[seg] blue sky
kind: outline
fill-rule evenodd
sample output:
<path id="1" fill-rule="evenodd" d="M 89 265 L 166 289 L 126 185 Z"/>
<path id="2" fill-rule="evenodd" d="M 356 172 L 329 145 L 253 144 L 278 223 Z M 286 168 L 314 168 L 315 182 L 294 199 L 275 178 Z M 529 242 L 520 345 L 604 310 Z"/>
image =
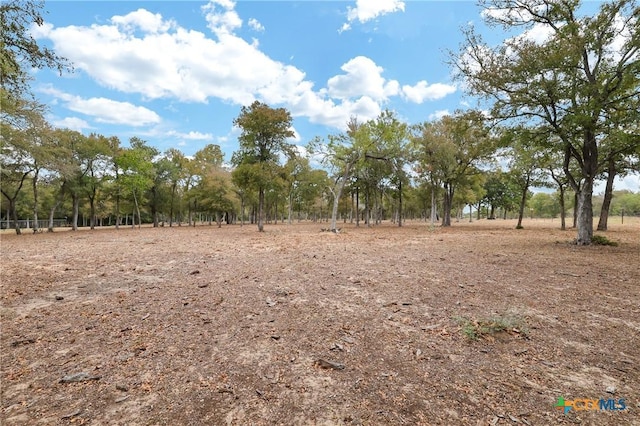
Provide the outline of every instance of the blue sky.
<path id="1" fill-rule="evenodd" d="M 231 123 L 242 107 L 257 99 L 275 107 L 285 107 L 294 115 L 295 144 L 303 146 L 312 139 L 341 131 L 352 114 L 363 120 L 374 118 L 387 107 L 408 123 L 419 123 L 475 104 L 466 96 L 446 63 L 447 50 L 457 51 L 462 40 L 460 28 L 473 23 L 489 42 L 498 43 L 507 36 L 498 28 L 484 28 L 480 10 L 473 1 L 411 1 L 389 0 L 330 1 L 247 1 L 215 0 L 210 2 L 186 1 L 46 1 L 46 24 L 34 31 L 39 40 L 73 62 L 76 72 L 61 76 L 50 70 L 37 70 L 32 87 L 38 98 L 50 107 L 49 120 L 55 126 L 119 137 L 125 146 L 131 136 L 138 136 L 163 151 L 175 147 L 190 156 L 209 142 L 220 145 L 228 160 L 237 148 L 238 131 Z M 639 186 L 637 176 L 631 185 Z"/>

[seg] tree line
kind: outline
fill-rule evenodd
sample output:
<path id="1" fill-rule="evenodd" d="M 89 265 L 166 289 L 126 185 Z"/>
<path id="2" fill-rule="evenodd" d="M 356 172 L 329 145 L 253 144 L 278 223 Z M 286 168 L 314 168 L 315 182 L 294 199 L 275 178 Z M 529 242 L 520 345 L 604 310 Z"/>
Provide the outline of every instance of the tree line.
<path id="1" fill-rule="evenodd" d="M 468 109 L 428 122 L 407 124 L 387 109 L 374 119 L 362 122 L 352 116 L 342 132 L 315 138 L 306 145 L 306 156 L 292 143 L 292 116 L 286 108 L 275 108 L 258 101 L 242 107 L 234 123 L 241 131 L 238 150 L 231 155 L 231 164 L 224 164 L 224 152 L 216 145 L 207 145 L 190 158 L 175 148 L 162 153 L 137 136 L 130 139 L 126 147 L 118 137 L 53 128 L 44 118 L 45 107 L 29 97 L 26 66 L 70 69 L 70 63 L 34 43 L 26 29 L 30 20 L 41 26 L 40 3 L 11 1 L 1 4 L 4 47 L 2 53 L 2 214 L 11 218 L 20 234 L 19 218 L 31 217 L 38 228 L 38 218 L 47 213 L 51 230 L 54 216 L 64 214 L 76 230 L 81 216 L 88 218 L 89 226 L 151 223 L 155 226 L 192 225 L 197 221 L 255 223 L 262 232 L 265 221 L 331 220 L 330 230 L 336 230 L 339 218 L 372 225 L 389 218 L 402 227 L 403 219 L 420 217 L 448 226 L 468 208 L 468 219 L 486 210 L 489 218 L 515 211 L 519 226 L 543 195 L 532 196 L 532 187 L 555 187 L 554 198 L 563 229 L 567 210 L 573 207 L 577 244 L 589 244 L 593 233 L 593 185 L 597 179 L 607 180 L 598 226 L 605 231 L 613 196 L 613 178 L 639 170 L 640 50 L 639 6 L 632 0 L 604 2 L 595 16 L 579 18 L 579 2 L 493 0 L 482 2 L 489 23 L 511 29 L 544 26 L 550 33 L 544 42 L 515 37 L 498 46 L 489 46 L 472 28 L 465 30 L 465 41 L 460 52 L 450 52 L 451 64 L 470 93 L 487 102 L 488 110 Z M 631 202 L 626 214 L 638 214 Z"/>

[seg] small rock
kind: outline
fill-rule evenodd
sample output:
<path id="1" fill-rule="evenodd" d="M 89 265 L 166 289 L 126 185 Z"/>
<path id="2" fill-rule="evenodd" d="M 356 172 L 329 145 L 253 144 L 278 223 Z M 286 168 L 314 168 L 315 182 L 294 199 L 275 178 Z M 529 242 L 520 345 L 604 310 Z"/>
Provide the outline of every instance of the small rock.
<path id="1" fill-rule="evenodd" d="M 57 295 L 56 297 L 55 295 L 55 300 L 59 301 L 64 300 L 64 297 L 63 296 Z"/>
<path id="2" fill-rule="evenodd" d="M 202 283 L 198 285 L 198 288 L 205 288 L 209 286 L 209 284 L 207 283 Z"/>
<path id="3" fill-rule="evenodd" d="M 61 419 L 68 419 L 79 415 L 83 411 L 80 409 L 77 410 L 71 413 L 61 416 Z"/>
<path id="4" fill-rule="evenodd" d="M 316 359 L 315 365 L 317 365 L 322 368 L 327 369 L 343 370 L 345 367 L 343 364 L 322 359 L 318 359 L 317 361 Z"/>
<path id="5" fill-rule="evenodd" d="M 117 398 L 117 399 L 113 402 L 118 403 L 122 402 L 128 399 L 130 395 L 125 395 L 125 396 Z"/>
<path id="6" fill-rule="evenodd" d="M 115 387 L 116 389 L 121 391 L 126 392 L 129 390 L 128 386 L 123 384 L 116 384 Z"/>
<path id="7" fill-rule="evenodd" d="M 617 390 L 615 386 L 607 386 L 605 390 L 606 392 L 611 394 L 615 394 L 616 390 Z"/>
<path id="8" fill-rule="evenodd" d="M 189 273 L 191 274 L 189 275 L 193 275 L 200 274 L 200 271 L 199 270 L 195 270 Z"/>
<path id="9" fill-rule="evenodd" d="M 128 353 L 123 353 L 117 356 L 116 360 L 123 362 L 128 360 L 134 357 L 135 355 L 135 354 L 131 352 L 126 352 Z"/>
<path id="10" fill-rule="evenodd" d="M 62 383 L 83 382 L 85 381 L 96 380 L 97 380 L 101 378 L 101 376 L 92 376 L 88 373 L 84 372 L 78 372 L 80 373 L 76 373 L 69 375 L 65 376 L 58 382 Z"/>

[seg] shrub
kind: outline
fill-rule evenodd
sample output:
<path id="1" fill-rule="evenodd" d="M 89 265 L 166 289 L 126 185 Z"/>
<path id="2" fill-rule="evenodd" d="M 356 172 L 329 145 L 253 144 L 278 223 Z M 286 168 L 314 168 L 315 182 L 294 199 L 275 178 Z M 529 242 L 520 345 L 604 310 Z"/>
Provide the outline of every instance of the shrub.
<path id="1" fill-rule="evenodd" d="M 600 235 L 593 235 L 591 241 L 592 245 L 614 246 L 618 246 L 618 243 L 614 241 L 609 240 L 607 237 Z"/>
<path id="2" fill-rule="evenodd" d="M 454 317 L 454 319 L 461 327 L 461 332 L 470 340 L 476 341 L 487 336 L 490 336 L 500 332 L 505 332 L 513 334 L 517 334 L 524 337 L 528 337 L 528 328 L 525 319 L 519 315 L 511 312 L 486 318 L 475 319 L 471 319 L 464 317 Z"/>

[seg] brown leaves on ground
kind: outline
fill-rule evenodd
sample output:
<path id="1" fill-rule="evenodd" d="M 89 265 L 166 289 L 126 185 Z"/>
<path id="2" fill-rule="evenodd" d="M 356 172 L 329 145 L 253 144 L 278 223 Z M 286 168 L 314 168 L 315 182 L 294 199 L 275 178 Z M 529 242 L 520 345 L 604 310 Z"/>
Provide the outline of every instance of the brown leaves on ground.
<path id="1" fill-rule="evenodd" d="M 574 231 L 557 231 L 555 221 L 533 221 L 517 232 L 510 221 L 481 221 L 442 229 L 415 222 L 399 229 L 389 224 L 365 229 L 342 223 L 341 234 L 319 232 L 326 224 L 267 225 L 265 233 L 256 233 L 254 226 L 101 230 L 15 236 L 3 233 L 1 375 L 3 424 L 374 424 L 638 424 L 640 405 L 640 307 L 640 221 L 626 221 L 605 234 L 619 246 L 576 247 L 570 244 Z M 506 312 L 516 313 L 527 325 L 526 337 L 518 327 L 509 325 L 475 341 L 467 338 L 458 317 L 479 325 Z M 625 399 L 627 410 L 615 412 L 572 411 L 565 415 L 554 406 L 558 398 Z"/>

